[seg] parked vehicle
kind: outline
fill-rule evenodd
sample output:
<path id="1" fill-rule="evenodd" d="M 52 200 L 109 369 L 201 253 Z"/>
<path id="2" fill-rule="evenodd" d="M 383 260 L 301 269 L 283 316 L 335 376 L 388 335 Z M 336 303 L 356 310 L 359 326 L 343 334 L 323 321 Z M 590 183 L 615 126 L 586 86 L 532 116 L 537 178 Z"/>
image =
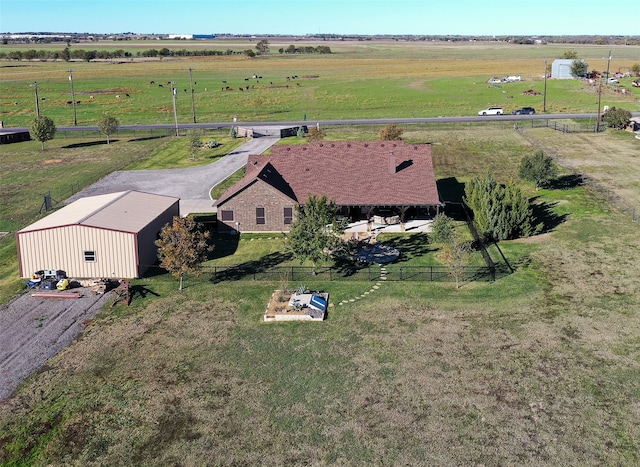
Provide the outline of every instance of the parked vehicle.
<path id="1" fill-rule="evenodd" d="M 499 107 L 489 107 L 489 108 L 482 110 L 478 112 L 478 115 L 482 116 L 493 115 L 501 115 L 504 113 L 503 108 Z"/>
<path id="2" fill-rule="evenodd" d="M 536 113 L 535 108 L 531 107 L 525 107 L 512 111 L 513 116 L 514 115 L 526 115 L 530 114 L 532 115 Z"/>
<path id="3" fill-rule="evenodd" d="M 635 87 L 640 87 L 640 79 L 635 79 L 637 80 L 632 81 L 632 86 Z"/>
<path id="4" fill-rule="evenodd" d="M 507 76 L 502 80 L 505 82 L 512 82 L 521 81 L 521 76 L 519 75 L 510 75 L 512 76 Z"/>
<path id="5" fill-rule="evenodd" d="M 611 78 L 607 78 L 607 84 L 617 84 L 619 83 L 618 79 L 609 77 Z"/>

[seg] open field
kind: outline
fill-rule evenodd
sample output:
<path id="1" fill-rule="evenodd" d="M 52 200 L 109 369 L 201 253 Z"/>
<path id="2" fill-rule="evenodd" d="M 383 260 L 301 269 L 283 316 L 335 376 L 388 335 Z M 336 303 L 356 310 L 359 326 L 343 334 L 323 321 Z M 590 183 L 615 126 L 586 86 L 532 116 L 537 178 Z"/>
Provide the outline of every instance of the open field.
<path id="1" fill-rule="evenodd" d="M 173 122 L 172 100 L 169 82 L 174 81 L 177 89 L 177 113 L 180 122 L 193 122 L 189 68 L 194 82 L 194 105 L 197 122 L 230 122 L 235 114 L 242 121 L 300 121 L 306 113 L 309 120 L 388 117 L 422 117 L 471 115 L 488 106 L 502 105 L 508 112 L 522 106 L 532 106 L 542 111 L 544 97 L 522 95 L 527 89 L 544 92 L 544 59 L 549 63 L 567 50 L 574 50 L 587 60 L 591 69 L 605 70 L 609 48 L 605 46 L 522 46 L 499 43 L 447 44 L 413 43 L 380 42 L 330 43 L 333 54 L 284 56 L 276 53 L 281 44 L 272 44 L 270 56 L 252 58 L 227 56 L 84 62 L 1 61 L 0 84 L 4 90 L 0 98 L 0 119 L 8 126 L 29 126 L 35 115 L 34 88 L 29 85 L 37 81 L 41 113 L 50 117 L 60 126 L 74 124 L 68 70 L 72 67 L 79 125 L 93 125 L 105 114 L 118 118 L 122 124 Z M 597 88 L 572 80 L 547 80 L 547 112 L 597 111 Z M 640 89 L 630 87 L 631 77 L 621 81 L 633 94 L 623 96 L 605 86 L 602 105 L 616 105 L 638 111 Z M 640 60 L 637 47 L 614 46 L 611 70 L 627 69 Z M 524 81 L 494 87 L 485 83 L 489 77 L 520 74 Z M 204 47 L 202 42 L 184 43 L 174 44 L 138 43 L 145 48 L 173 48 Z M 93 48 L 120 47 L 124 44 L 98 43 Z M 226 44 L 220 46 L 214 41 L 209 48 L 233 47 Z M 237 47 L 252 48 L 255 44 L 247 43 Z"/>
<path id="2" fill-rule="evenodd" d="M 75 466 L 126 465 L 519 465 L 554 466 L 638 465 L 640 461 L 640 243 L 639 226 L 599 194 L 609 191 L 638 206 L 640 173 L 637 169 L 638 141 L 627 133 L 565 134 L 548 129 L 512 129 L 490 124 L 443 131 L 436 125 L 406 125 L 404 140 L 432 143 L 436 175 L 445 200 L 458 200 L 465 181 L 490 169 L 502 183 L 516 178 L 520 158 L 541 147 L 564 165 L 562 184 L 539 191 L 523 183 L 549 230 L 533 238 L 499 243 L 499 248 L 516 272 L 493 283 L 469 282 L 457 291 L 451 283 L 312 280 L 300 285 L 283 278 L 272 282 L 243 280 L 214 283 L 209 275 L 187 279 L 180 294 L 175 279 L 163 273 L 135 281 L 132 305 L 104 309 L 75 342 L 51 360 L 0 407 L 0 465 Z M 76 182 L 87 185 L 107 171 L 134 163 L 149 167 L 188 163 L 189 153 L 180 154 L 174 138 L 120 138 L 109 146 L 85 140 L 52 140 L 43 154 L 34 142 L 0 146 L 2 217 L 6 230 L 14 230 L 35 219 L 43 185 L 65 193 L 70 174 L 84 174 Z M 273 290 L 302 285 L 330 293 L 329 319 L 321 323 L 264 324 L 261 317 Z M 264 262 L 285 264 L 280 236 L 244 235 L 219 244 L 207 265 Z M 0 293 L 3 301 L 17 291 L 14 240 L 0 239 Z M 402 262 L 427 265 L 433 258 L 435 245 L 407 240 Z M 328 128 L 328 139 L 376 139 L 377 128 Z M 365 43 L 358 52 L 363 67 L 382 53 Z M 514 62 L 496 60 L 495 66 L 511 74 Z M 402 49 L 404 57 L 427 52 Z M 463 47 L 445 53 L 472 54 Z M 493 258 L 501 258 L 496 246 L 489 247 Z M 584 186 L 570 173 L 585 175 Z M 522 48 L 509 48 L 509 59 Z M 345 98 L 345 109 L 357 102 Z"/>

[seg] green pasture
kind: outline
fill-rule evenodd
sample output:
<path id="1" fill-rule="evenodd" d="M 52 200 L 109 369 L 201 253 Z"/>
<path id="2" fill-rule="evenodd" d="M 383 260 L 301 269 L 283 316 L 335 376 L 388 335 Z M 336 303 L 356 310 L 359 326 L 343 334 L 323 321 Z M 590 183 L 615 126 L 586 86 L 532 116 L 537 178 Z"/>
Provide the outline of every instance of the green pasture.
<path id="1" fill-rule="evenodd" d="M 360 43 L 336 43 L 331 55 L 279 55 L 275 43 L 270 55 L 251 59 L 241 56 L 203 57 L 84 62 L 3 61 L 0 82 L 3 92 L 0 98 L 0 118 L 8 127 L 28 126 L 35 116 L 35 89 L 32 84 L 37 81 L 41 113 L 50 117 L 60 126 L 73 124 L 73 110 L 68 69 L 73 70 L 78 125 L 95 125 L 103 115 L 115 116 L 123 124 L 150 123 L 173 123 L 173 107 L 170 83 L 175 81 L 177 114 L 180 123 L 191 123 L 195 114 L 197 122 L 230 122 L 235 114 L 242 121 L 300 121 L 306 113 L 308 120 L 395 117 L 425 117 L 471 115 L 488 106 L 502 105 L 507 112 L 522 106 L 533 106 L 542 112 L 544 96 L 524 96 L 523 91 L 544 92 L 544 59 L 551 61 L 568 49 L 575 50 L 590 63 L 591 69 L 604 69 L 607 59 L 603 47 L 518 46 L 498 43 L 470 45 L 453 44 L 437 47 L 432 44 Z M 598 99 L 595 87 L 575 81 L 547 80 L 547 112 L 596 112 Z M 631 77 L 621 83 L 633 92 L 629 95 L 620 95 L 607 86 L 603 93 L 603 103 L 638 110 L 638 89 L 630 87 Z M 613 52 L 615 59 L 613 69 L 627 69 L 638 61 L 632 52 L 638 48 L 616 46 Z M 492 86 L 486 83 L 488 77 L 519 73 L 525 81 Z M 202 47 L 202 43 L 168 44 L 175 48 Z M 192 104 L 191 77 L 194 83 Z"/>

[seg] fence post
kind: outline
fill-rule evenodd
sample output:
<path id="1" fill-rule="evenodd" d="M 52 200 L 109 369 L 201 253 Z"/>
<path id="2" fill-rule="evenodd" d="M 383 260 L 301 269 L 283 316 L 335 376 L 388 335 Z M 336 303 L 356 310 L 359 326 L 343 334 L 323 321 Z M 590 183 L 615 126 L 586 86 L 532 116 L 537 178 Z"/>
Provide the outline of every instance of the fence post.
<path id="1" fill-rule="evenodd" d="M 404 280 L 403 279 L 403 269 L 404 268 L 400 267 L 399 272 L 400 281 Z"/>
<path id="2" fill-rule="evenodd" d="M 369 264 L 368 269 L 368 275 L 369 281 L 373 280 L 371 278 L 371 267 Z"/>

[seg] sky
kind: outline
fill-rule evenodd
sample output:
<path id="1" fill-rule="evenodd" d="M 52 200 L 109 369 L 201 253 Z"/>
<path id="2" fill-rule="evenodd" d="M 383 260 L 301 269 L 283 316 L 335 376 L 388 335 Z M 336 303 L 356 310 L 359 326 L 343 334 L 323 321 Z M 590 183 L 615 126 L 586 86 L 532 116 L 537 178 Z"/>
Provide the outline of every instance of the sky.
<path id="1" fill-rule="evenodd" d="M 372 35 L 376 34 L 518 36 L 547 35 L 640 35 L 640 21 L 636 10 L 630 7 L 630 3 L 608 3 L 600 0 L 389 0 L 70 0 L 0 0 L 0 33 L 53 32 L 114 34 L 129 32 L 144 34 L 272 34 L 280 35 L 335 34 Z"/>

